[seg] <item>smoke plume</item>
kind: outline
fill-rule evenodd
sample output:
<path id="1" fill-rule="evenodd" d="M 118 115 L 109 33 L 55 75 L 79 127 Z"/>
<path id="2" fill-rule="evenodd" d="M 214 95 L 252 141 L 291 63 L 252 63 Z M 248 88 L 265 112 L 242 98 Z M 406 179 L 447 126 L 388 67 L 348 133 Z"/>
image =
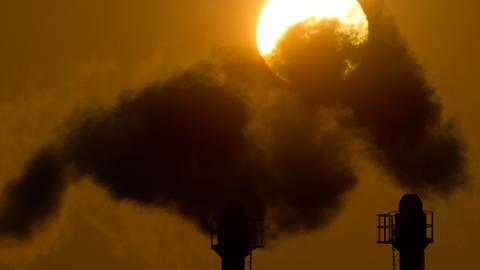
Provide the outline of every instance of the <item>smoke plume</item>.
<path id="1" fill-rule="evenodd" d="M 289 76 L 290 84 L 285 84 L 272 74 L 256 53 L 237 54 L 232 52 L 224 52 L 211 61 L 199 63 L 188 70 L 162 83 L 157 83 L 138 91 L 135 96 L 121 98 L 115 108 L 90 110 L 68 130 L 61 147 L 50 147 L 34 156 L 21 177 L 7 188 L 1 215 L 0 234 L 8 236 L 28 236 L 39 222 L 50 217 L 58 207 L 62 192 L 70 179 L 88 177 L 106 189 L 116 200 L 131 200 L 141 204 L 170 208 L 197 225 L 202 231 L 207 232 L 210 218 L 218 213 L 226 202 L 240 201 L 251 216 L 266 217 L 276 232 L 294 232 L 319 228 L 327 224 L 342 204 L 343 198 L 357 181 L 352 157 L 355 153 L 353 143 L 360 139 L 369 146 L 372 157 L 391 174 L 395 182 L 407 190 L 448 194 L 464 183 L 465 148 L 452 123 L 442 120 L 442 108 L 420 67 L 390 20 L 377 14 L 369 14 L 370 36 L 368 42 L 359 47 L 339 47 L 338 24 L 329 20 L 320 25 L 315 37 L 301 50 L 296 47 L 306 28 L 301 25 L 293 26 L 279 45 L 282 49 L 280 70 Z M 349 72 L 345 73 L 346 63 L 354 64 Z"/>
<path id="2" fill-rule="evenodd" d="M 315 26 L 313 30 L 311 25 L 298 24 L 290 29 L 278 46 L 277 53 L 274 57 L 274 69 L 288 78 L 292 89 L 307 106 L 315 108 L 340 106 L 350 109 L 353 116 L 346 125 L 353 125 L 366 131 L 365 141 L 370 145 L 371 155 L 390 173 L 397 184 L 410 191 L 423 193 L 428 192 L 447 194 L 466 181 L 464 168 L 466 147 L 452 121 L 442 119 L 442 106 L 433 87 L 425 80 L 425 74 L 391 20 L 383 15 L 377 13 L 370 17 L 370 38 L 364 45 L 357 47 L 344 41 L 346 37 L 337 30 L 339 22 L 334 20 L 327 20 Z"/>

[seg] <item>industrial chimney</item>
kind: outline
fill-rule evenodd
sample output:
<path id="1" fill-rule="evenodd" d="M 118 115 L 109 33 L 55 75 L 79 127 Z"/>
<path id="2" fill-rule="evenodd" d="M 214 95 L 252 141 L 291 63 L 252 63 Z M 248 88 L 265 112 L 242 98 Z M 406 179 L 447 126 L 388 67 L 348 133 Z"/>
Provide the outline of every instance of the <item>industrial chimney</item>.
<path id="1" fill-rule="evenodd" d="M 241 204 L 232 204 L 223 209 L 219 219 L 212 222 L 211 233 L 211 247 L 222 259 L 222 270 L 245 270 L 245 258 L 249 255 L 248 270 L 252 270 L 252 251 L 257 248 L 264 248 L 263 227 L 263 219 L 247 219 Z"/>
<path id="2" fill-rule="evenodd" d="M 424 211 L 422 202 L 418 195 L 414 194 L 405 194 L 402 198 L 399 204 L 399 210 L 385 214 L 378 214 L 378 233 L 377 244 L 388 244 L 392 245 L 393 259 L 393 269 L 395 270 L 396 264 L 395 250 L 398 250 L 400 254 L 400 270 L 424 270 L 425 266 L 424 257 L 424 251 L 427 246 L 433 242 L 433 212 L 429 211 Z"/>

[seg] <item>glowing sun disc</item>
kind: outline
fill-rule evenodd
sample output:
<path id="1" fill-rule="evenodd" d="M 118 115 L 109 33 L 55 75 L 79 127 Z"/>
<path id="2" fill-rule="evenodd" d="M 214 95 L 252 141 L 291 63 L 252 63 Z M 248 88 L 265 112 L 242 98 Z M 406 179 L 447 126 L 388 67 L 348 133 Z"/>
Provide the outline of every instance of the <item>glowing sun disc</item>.
<path id="1" fill-rule="evenodd" d="M 346 28 L 355 30 L 353 40 L 356 45 L 364 42 L 368 37 L 368 22 L 365 14 L 360 4 L 355 0 L 269 0 L 262 11 L 257 26 L 257 46 L 261 55 L 265 56 L 271 53 L 276 46 L 277 42 L 288 29 L 291 26 L 301 22 L 317 22 L 322 19 L 337 19 Z"/>

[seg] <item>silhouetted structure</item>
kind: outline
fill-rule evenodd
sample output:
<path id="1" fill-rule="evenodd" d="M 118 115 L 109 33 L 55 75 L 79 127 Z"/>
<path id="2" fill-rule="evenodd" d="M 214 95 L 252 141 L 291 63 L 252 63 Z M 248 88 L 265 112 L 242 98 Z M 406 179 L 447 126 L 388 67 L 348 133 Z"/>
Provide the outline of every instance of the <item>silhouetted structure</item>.
<path id="1" fill-rule="evenodd" d="M 240 204 L 232 204 L 224 209 L 219 219 L 212 222 L 211 239 L 211 247 L 222 259 L 222 270 L 245 270 L 245 258 L 250 255 L 248 266 L 249 270 L 252 268 L 252 251 L 257 248 L 264 248 L 263 227 L 263 220 L 259 219 L 247 219 L 243 209 Z"/>
<path id="2" fill-rule="evenodd" d="M 425 266 L 424 259 L 424 250 L 429 244 L 433 242 L 433 212 L 429 211 L 424 211 L 422 202 L 418 195 L 414 194 L 405 194 L 402 198 L 399 204 L 399 208 L 398 212 L 390 212 L 386 214 L 378 214 L 378 234 L 377 243 L 382 244 L 391 244 L 393 253 L 393 269 L 395 269 L 396 263 L 395 254 L 395 250 L 400 251 L 400 270 L 424 270 Z"/>

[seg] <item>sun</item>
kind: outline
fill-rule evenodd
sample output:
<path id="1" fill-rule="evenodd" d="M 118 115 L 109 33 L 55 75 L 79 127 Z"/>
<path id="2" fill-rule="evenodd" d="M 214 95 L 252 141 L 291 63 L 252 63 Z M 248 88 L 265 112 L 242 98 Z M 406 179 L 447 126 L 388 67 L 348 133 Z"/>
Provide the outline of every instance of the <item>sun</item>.
<path id="1" fill-rule="evenodd" d="M 290 26 L 303 22 L 312 24 L 323 19 L 335 19 L 339 21 L 341 26 L 351 35 L 350 41 L 356 45 L 366 42 L 368 35 L 368 23 L 367 18 L 360 4 L 355 0 L 269 0 L 263 9 L 259 18 L 257 29 L 257 46 L 261 55 L 265 57 L 269 55 L 275 48 L 277 43 Z"/>

